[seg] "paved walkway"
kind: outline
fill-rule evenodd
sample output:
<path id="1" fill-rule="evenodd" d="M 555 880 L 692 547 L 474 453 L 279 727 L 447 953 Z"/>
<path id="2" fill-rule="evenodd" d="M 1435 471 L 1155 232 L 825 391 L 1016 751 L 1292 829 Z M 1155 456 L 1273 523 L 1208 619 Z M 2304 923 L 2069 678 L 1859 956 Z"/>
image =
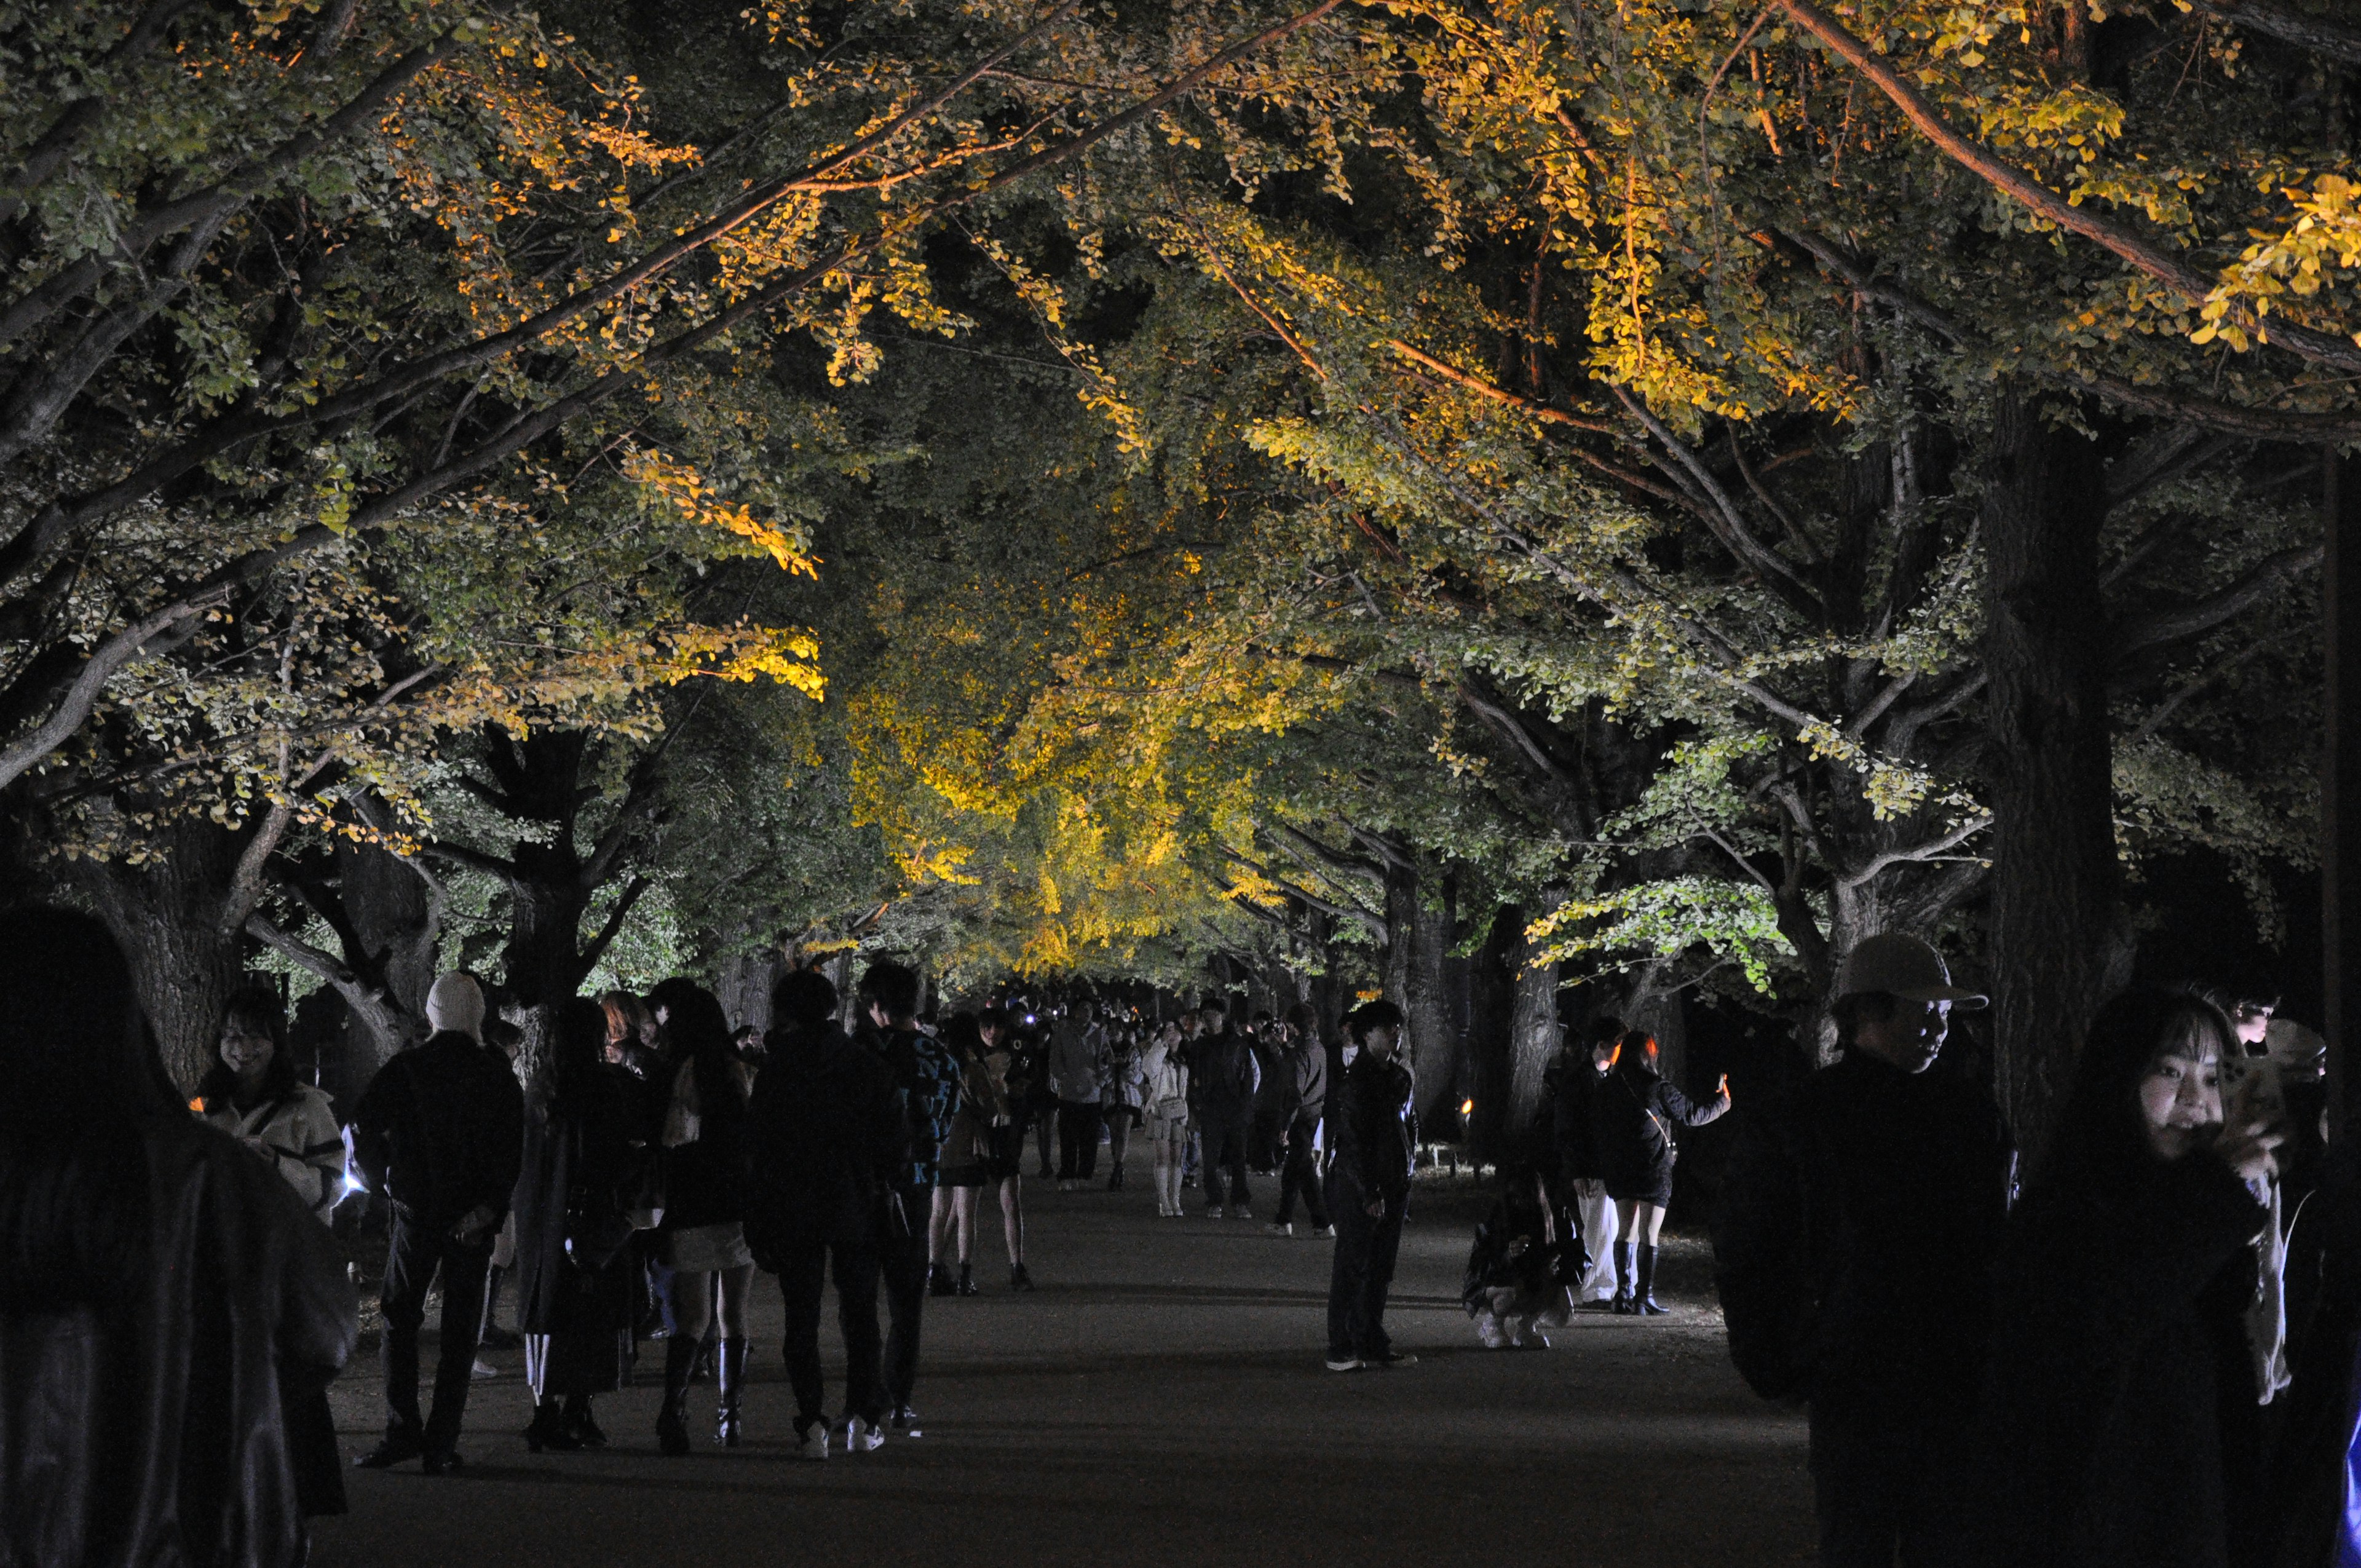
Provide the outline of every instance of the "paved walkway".
<path id="1" fill-rule="evenodd" d="M 1061 1193 L 1027 1179 L 1034 1295 L 1009 1295 L 1005 1266 L 978 1269 L 985 1296 L 930 1301 L 918 1398 L 926 1436 L 816 1466 L 792 1460 L 775 1285 L 759 1276 L 744 1448 L 710 1446 L 710 1387 L 694 1391 L 697 1455 L 667 1461 L 654 1452 L 655 1389 L 642 1386 L 599 1401 L 614 1445 L 600 1454 L 529 1455 L 516 1434 L 529 1415 L 517 1354 L 491 1356 L 510 1375 L 477 1386 L 468 1418 L 467 1479 L 351 1472 L 352 1513 L 320 1522 L 314 1562 L 324 1568 L 642 1564 L 924 1564 L 930 1568 L 1060 1568 L 1138 1557 L 1156 1564 L 1472 1564 L 1486 1568 L 1707 1568 L 1807 1563 L 1812 1532 L 1801 1420 L 1752 1398 L 1728 1366 L 1700 1245 L 1675 1243 L 1666 1264 L 1673 1316 L 1642 1321 L 1585 1313 L 1550 1352 L 1483 1352 L 1455 1299 L 1477 1200 L 1466 1181 L 1420 1195 L 1407 1235 L 1389 1325 L 1417 1366 L 1339 1376 L 1320 1366 L 1329 1243 L 1268 1237 L 1258 1223 L 1157 1220 L 1148 1191 Z M 335 1391 L 346 1448 L 365 1448 L 380 1419 L 370 1353 Z M 831 1305 L 823 1347 L 835 1355 Z"/>

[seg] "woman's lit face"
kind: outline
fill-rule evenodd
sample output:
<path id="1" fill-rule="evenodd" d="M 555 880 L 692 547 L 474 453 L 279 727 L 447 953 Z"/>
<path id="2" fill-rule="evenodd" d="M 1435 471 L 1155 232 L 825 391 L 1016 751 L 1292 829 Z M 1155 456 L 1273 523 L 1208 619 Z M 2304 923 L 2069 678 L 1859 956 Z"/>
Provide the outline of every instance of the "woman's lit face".
<path id="1" fill-rule="evenodd" d="M 2197 1059 L 2182 1053 L 2159 1054 L 2138 1082 L 2137 1094 L 2143 1125 L 2152 1149 L 2165 1160 L 2178 1160 L 2201 1146 L 2210 1131 L 2223 1122 L 2220 1061 L 2211 1055 Z"/>
<path id="2" fill-rule="evenodd" d="M 269 1065 L 276 1048 L 270 1036 L 246 1020 L 233 1017 L 224 1026 L 219 1050 L 221 1060 L 239 1079 L 250 1081 L 258 1078 Z"/>

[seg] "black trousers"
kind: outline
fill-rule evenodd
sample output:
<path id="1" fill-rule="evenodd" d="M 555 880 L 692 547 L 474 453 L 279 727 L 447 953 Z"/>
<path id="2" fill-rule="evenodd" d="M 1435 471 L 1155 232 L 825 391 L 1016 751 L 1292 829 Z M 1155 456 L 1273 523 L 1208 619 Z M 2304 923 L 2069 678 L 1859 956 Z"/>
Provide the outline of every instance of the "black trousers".
<path id="1" fill-rule="evenodd" d="M 1102 1125 L 1102 1109 L 1097 1102 L 1060 1101 L 1057 1109 L 1058 1135 L 1060 1149 L 1058 1174 L 1060 1179 L 1088 1179 L 1094 1176 Z"/>
<path id="2" fill-rule="evenodd" d="M 830 1226 L 791 1237 L 783 1244 L 779 1278 L 785 1305 L 785 1357 L 801 1428 L 824 1420 L 824 1380 L 818 1347 L 824 1276 L 832 1261 L 840 1325 L 848 1357 L 844 1413 L 875 1422 L 885 1414 L 881 1384 L 881 1342 L 877 1316 L 880 1263 L 873 1226 L 865 1212 L 847 1212 Z"/>
<path id="3" fill-rule="evenodd" d="M 1249 1120 L 1247 1108 L 1230 1110 L 1208 1110 L 1203 1124 L 1202 1158 L 1208 1207 L 1218 1207 L 1224 1203 L 1222 1175 L 1227 1171 L 1229 1190 L 1228 1202 L 1242 1209 L 1249 1206 L 1250 1197 L 1246 1183 L 1246 1157 Z"/>
<path id="4" fill-rule="evenodd" d="M 426 1226 L 398 1212 L 392 1218 L 381 1302 L 384 1321 L 381 1352 L 389 1434 L 414 1439 L 432 1453 L 453 1450 L 461 1428 L 478 1350 L 491 1245 L 467 1245 L 452 1239 L 445 1226 Z M 439 1270 L 443 1284 L 439 1350 L 431 1417 L 422 1422 L 419 1398 L 419 1338 L 428 1290 Z"/>
<path id="5" fill-rule="evenodd" d="M 890 1322 L 884 1348 L 884 1382 L 889 1405 L 898 1407 L 909 1403 L 915 1385 L 920 1346 L 921 1321 L 928 1292 L 928 1223 L 932 1210 L 933 1186 L 908 1185 L 897 1188 L 913 1234 L 899 1240 L 888 1234 L 879 1240 L 884 1289 Z"/>
<path id="6" fill-rule="evenodd" d="M 1809 1458 L 1820 1537 L 1819 1563 L 1826 1568 L 1960 1568 L 1972 1561 L 1972 1533 L 1958 1504 L 1954 1484 L 1960 1470 L 1955 1442 L 1917 1410 L 1852 1407 L 1832 1399 L 1815 1401 L 1810 1417 Z M 1949 1431 L 1965 1430 L 1968 1411 L 1949 1412 Z"/>
<path id="7" fill-rule="evenodd" d="M 1280 1223 L 1290 1223 L 1297 1195 L 1301 1195 L 1311 1224 L 1323 1229 L 1331 1223 L 1322 1190 L 1323 1184 L 1319 1168 L 1319 1157 L 1314 1146 L 1319 1125 L 1318 1118 L 1297 1119 L 1289 1129 L 1281 1171 L 1280 1197 L 1276 1219 Z"/>
<path id="8" fill-rule="evenodd" d="M 1356 1184 L 1340 1179 L 1332 1171 L 1325 1193 L 1336 1233 L 1328 1311 L 1329 1358 L 1382 1359 L 1391 1350 L 1382 1320 L 1400 1247 L 1404 1205 L 1400 1199 L 1389 1201 L 1382 1217 L 1371 1217 L 1366 1211 L 1367 1199 Z"/>

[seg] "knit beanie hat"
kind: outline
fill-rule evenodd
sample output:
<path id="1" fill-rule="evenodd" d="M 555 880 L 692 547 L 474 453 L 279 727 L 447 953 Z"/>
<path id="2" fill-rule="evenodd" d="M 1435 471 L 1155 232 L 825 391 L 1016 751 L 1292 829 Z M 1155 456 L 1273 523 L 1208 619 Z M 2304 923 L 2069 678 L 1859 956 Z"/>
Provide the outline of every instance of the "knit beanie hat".
<path id="1" fill-rule="evenodd" d="M 443 974 L 434 981 L 427 1000 L 426 1009 L 429 1024 L 435 1032 L 458 1032 L 481 1041 L 485 1004 L 481 989 L 470 975 L 455 971 Z"/>

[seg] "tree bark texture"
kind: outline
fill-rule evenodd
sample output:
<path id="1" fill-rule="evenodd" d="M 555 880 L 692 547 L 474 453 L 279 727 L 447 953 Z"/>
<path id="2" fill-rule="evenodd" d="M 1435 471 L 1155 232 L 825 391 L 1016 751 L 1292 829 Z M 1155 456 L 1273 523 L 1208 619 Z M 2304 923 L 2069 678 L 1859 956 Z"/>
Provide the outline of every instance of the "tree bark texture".
<path id="1" fill-rule="evenodd" d="M 347 1041 L 366 1053 L 370 1066 L 379 1066 L 401 1049 L 425 1037 L 425 999 L 435 977 L 441 932 L 440 908 L 420 871 L 386 850 L 369 844 L 345 844 L 336 850 L 337 883 L 347 916 L 380 981 L 372 1009 L 353 1008 Z"/>
<path id="2" fill-rule="evenodd" d="M 2112 817 L 2111 744 L 2107 709 L 2105 623 L 2098 580 L 2098 543 L 2106 506 L 2103 467 L 2095 446 L 2073 432 L 2050 428 L 2035 404 L 2012 389 L 2002 397 L 1987 456 L 1982 525 L 1987 558 L 1985 660 L 1990 685 L 1987 718 L 1993 828 L 1990 948 L 1999 1098 L 2026 1153 L 2037 1157 L 2071 1070 L 2081 1037 L 2103 992 L 2117 911 L 2118 872 Z"/>
<path id="3" fill-rule="evenodd" d="M 1450 915 L 1424 899 L 1415 866 L 1389 860 L 1385 883 L 1386 911 L 1389 936 L 1385 964 L 1386 992 L 1403 1010 L 1407 1022 L 1406 1061 L 1416 1078 L 1415 1105 L 1422 1124 L 1438 1135 L 1447 1127 L 1442 1114 L 1456 1084 L 1460 1040 L 1451 1026 L 1444 980 L 1444 961 L 1452 938 Z"/>
<path id="4" fill-rule="evenodd" d="M 220 920 L 238 861 L 236 835 L 207 819 L 181 819 L 162 829 L 161 857 L 140 867 L 85 861 L 76 862 L 74 879 L 126 953 L 143 1010 L 156 1036 L 165 1067 L 184 1091 L 192 1091 L 214 1058 L 228 998 L 244 978 L 242 935 L 237 929 L 221 930 Z"/>

